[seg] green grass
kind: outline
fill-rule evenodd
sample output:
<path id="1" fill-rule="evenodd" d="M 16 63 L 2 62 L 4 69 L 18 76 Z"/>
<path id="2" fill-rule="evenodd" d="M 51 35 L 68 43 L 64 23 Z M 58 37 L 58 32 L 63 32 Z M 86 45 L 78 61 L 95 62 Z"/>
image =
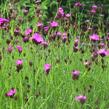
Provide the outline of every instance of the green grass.
<path id="1" fill-rule="evenodd" d="M 0 30 L 0 51 L 2 55 L 2 59 L 0 62 L 1 69 L 0 70 L 0 109 L 98 109 L 96 108 L 103 109 L 109 109 L 109 93 L 108 95 L 109 90 L 108 86 L 109 80 L 109 61 L 108 57 L 105 58 L 105 62 L 107 66 L 104 70 L 101 67 L 101 57 L 98 58 L 99 60 L 98 64 L 93 63 L 91 70 L 89 71 L 85 68 L 81 60 L 90 59 L 90 53 L 86 46 L 86 51 L 83 55 L 79 52 L 75 53 L 73 51 L 73 43 L 76 35 L 80 35 L 81 30 L 80 25 L 85 14 L 78 14 L 77 18 L 77 22 L 79 26 L 77 32 L 71 25 L 68 31 L 70 36 L 71 36 L 70 43 L 66 44 L 58 41 L 50 42 L 49 46 L 45 49 L 39 45 L 35 45 L 34 43 L 30 41 L 27 43 L 23 43 L 21 36 L 15 36 L 13 32 L 16 26 L 20 27 L 22 34 L 25 29 L 31 26 L 33 27 L 33 32 L 37 31 L 36 24 L 38 19 L 35 15 L 35 4 L 28 2 L 28 5 L 31 7 L 28 16 L 24 16 L 21 10 L 22 4 L 26 4 L 26 1 L 22 1 L 15 5 L 18 11 L 17 15 L 16 20 L 11 20 L 9 32 L 3 31 L 5 30 Z M 75 100 L 75 96 L 79 95 L 84 93 L 87 97 L 86 103 L 83 106 Z M 11 43 L 14 47 L 13 51 L 10 55 L 7 51 L 6 39 L 10 39 L 10 36 L 13 36 L 14 38 Z M 13 98 L 5 97 L 5 93 L 13 87 L 16 88 L 17 92 Z M 9 11 L 7 7 L 7 3 L 1 5 L 1 9 L 2 17 L 8 17 Z M 24 63 L 23 64 L 23 69 L 18 73 L 16 70 L 16 59 L 22 59 Z M 80 71 L 80 77 L 78 80 L 74 81 L 72 78 L 71 72 L 76 69 Z M 51 68 L 49 75 L 46 75 L 44 71 L 44 64 L 49 62 L 52 66 L 52 70 Z M 16 49 L 16 45 L 20 45 L 23 47 L 23 51 L 20 55 Z M 18 16 L 24 17 L 24 23 L 19 24 L 18 20 Z M 60 22 L 61 26 L 58 29 L 63 32 L 65 31 L 63 22 Z M 102 35 L 105 34 L 103 30 L 98 34 Z M 32 61 L 33 64 L 30 68 L 29 61 Z M 17 38 L 19 40 L 18 44 L 14 43 Z M 89 88 L 90 84 L 92 87 L 89 92 Z M 86 33 L 86 34 L 82 36 L 86 36 L 90 33 Z M 98 26 L 102 24 L 99 22 Z M 104 28 L 102 26 L 100 30 Z M 76 12 L 73 8 L 72 10 Z M 54 32 L 54 30 L 51 31 Z M 67 60 L 67 62 L 64 61 Z M 47 38 L 50 36 L 46 37 Z"/>

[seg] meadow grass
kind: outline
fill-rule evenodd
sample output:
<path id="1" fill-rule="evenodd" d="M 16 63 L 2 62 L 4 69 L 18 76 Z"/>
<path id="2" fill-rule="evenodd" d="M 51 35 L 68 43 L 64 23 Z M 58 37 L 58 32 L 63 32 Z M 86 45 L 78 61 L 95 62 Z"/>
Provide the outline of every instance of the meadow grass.
<path id="1" fill-rule="evenodd" d="M 70 8 L 69 10 L 72 14 L 74 13 L 73 17 L 70 16 L 70 24 L 62 21 L 58 20 L 60 26 L 55 29 L 50 29 L 47 34 L 43 34 L 43 32 L 40 32 L 43 36 L 45 40 L 49 40 L 49 38 L 54 32 L 59 31 L 68 33 L 70 37 L 70 41 L 66 41 L 64 44 L 62 40 L 57 39 L 54 41 L 49 41 L 49 44 L 47 48 L 34 43 L 31 40 L 25 44 L 22 40 L 22 35 L 20 35 L 15 36 L 14 31 L 16 27 L 20 28 L 22 34 L 24 34 L 24 32 L 27 28 L 32 27 L 33 32 L 31 33 L 33 34 L 39 30 L 36 25 L 40 18 L 37 16 L 36 9 L 38 7 L 43 10 L 41 14 L 43 18 L 44 22 L 42 23 L 47 24 L 48 21 L 55 20 L 55 17 L 51 17 L 47 18 L 48 15 L 46 7 L 47 3 L 47 0 L 39 6 L 33 3 L 35 2 L 26 1 L 22 0 L 16 3 L 13 3 L 8 0 L 0 5 L 1 13 L 1 17 L 8 18 L 12 13 L 9 12 L 9 3 L 12 3 L 12 9 L 16 8 L 17 12 L 16 17 L 11 19 L 9 25 L 9 30 L 0 29 L 0 57 L 1 55 L 0 62 L 0 109 L 109 109 L 109 93 L 108 95 L 109 90 L 108 86 L 109 80 L 109 57 L 103 57 L 106 67 L 102 69 L 102 57 L 98 55 L 98 60 L 92 63 L 91 69 L 87 70 L 83 64 L 84 60 L 90 59 L 91 56 L 90 47 L 86 46 L 82 47 L 85 53 L 81 53 L 81 51 L 75 52 L 73 50 L 74 41 L 77 35 L 82 37 L 81 42 L 92 43 L 86 38 L 90 35 L 87 31 L 82 34 L 83 30 L 81 28 L 81 24 L 84 23 L 83 19 L 87 18 L 87 14 L 84 14 L 86 10 L 83 9 L 82 11 L 77 8 Z M 104 30 L 104 26 L 102 17 L 98 16 L 99 12 L 97 15 L 88 15 L 90 21 L 87 25 L 97 25 L 98 29 L 98 34 L 101 36 L 106 35 L 106 31 Z M 75 100 L 75 97 L 81 94 L 85 95 L 87 98 L 86 102 L 83 105 Z M 18 73 L 16 70 L 16 60 L 21 59 L 23 60 L 23 67 Z M 78 80 L 73 80 L 71 72 L 74 70 L 80 70 L 80 75 Z M 16 88 L 16 95 L 9 97 L 4 95 L 12 88 Z M 13 45 L 13 49 L 12 53 L 7 52 L 8 45 L 6 40 L 11 39 L 12 36 L 11 45 Z M 48 75 L 47 76 L 44 70 L 44 64 L 48 63 L 52 66 Z M 30 6 L 29 13 L 25 16 L 22 11 L 22 6 Z M 23 47 L 22 53 L 19 53 L 15 46 L 19 45 Z M 73 18 L 74 18 L 79 28 L 72 27 L 74 26 L 74 22 Z M 23 23 L 19 23 L 19 17 L 23 17 Z M 53 12 L 54 16 L 56 16 L 56 12 Z M 31 62 L 32 65 L 28 64 Z M 56 11 L 59 7 L 58 5 Z M 71 6 L 71 4 L 68 5 Z"/>

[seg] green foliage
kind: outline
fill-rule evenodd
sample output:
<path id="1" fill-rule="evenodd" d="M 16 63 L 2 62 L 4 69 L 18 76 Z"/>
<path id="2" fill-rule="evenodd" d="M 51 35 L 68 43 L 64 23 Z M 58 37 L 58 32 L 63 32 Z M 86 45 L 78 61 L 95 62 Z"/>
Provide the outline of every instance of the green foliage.
<path id="1" fill-rule="evenodd" d="M 35 4 L 33 0 L 18 0 L 20 1 L 12 0 L 2 0 L 0 6 L 0 13 L 1 17 L 9 18 L 9 3 L 12 3 L 17 11 L 17 15 L 16 18 L 11 20 L 10 23 L 9 32 L 4 30 L 0 30 L 0 57 L 2 54 L 2 59 L 0 59 L 0 109 L 94 109 L 98 108 L 103 109 L 109 109 L 109 89 L 107 85 L 109 84 L 109 57 L 104 58 L 104 61 L 107 66 L 105 69 L 102 68 L 101 57 L 98 57 L 98 63 L 93 63 L 90 72 L 85 68 L 83 64 L 83 60 L 89 59 L 91 54 L 89 50 L 86 46 L 84 47 L 85 53 L 82 55 L 80 51 L 76 53 L 73 52 L 73 47 L 75 36 L 80 35 L 83 40 L 90 35 L 86 32 L 85 34 L 81 34 L 82 32 L 81 25 L 83 26 L 85 25 L 84 21 L 88 19 L 91 21 L 86 24 L 89 25 L 93 25 L 99 27 L 99 32 L 100 36 L 105 35 L 104 27 L 103 22 L 104 22 L 103 18 L 97 15 L 93 16 L 90 15 L 86 16 L 87 10 L 82 9 L 82 10 L 71 8 L 72 6 L 77 0 L 60 0 L 60 4 L 57 3 L 57 0 L 41 0 L 40 5 Z M 59 39 L 53 42 L 49 42 L 48 48 L 44 48 L 39 45 L 35 45 L 31 40 L 27 43 L 22 43 L 22 37 L 19 35 L 14 37 L 14 30 L 17 26 L 21 29 L 21 33 L 24 34 L 25 29 L 32 27 L 33 29 L 33 33 L 37 31 L 36 23 L 40 20 L 36 15 L 36 9 L 38 5 L 42 11 L 42 15 L 41 19 L 45 25 L 50 21 L 54 20 L 58 7 L 61 6 L 63 7 L 66 13 L 72 12 L 72 18 L 71 16 L 69 30 L 65 29 L 66 22 L 58 20 L 60 26 L 58 29 L 50 30 L 48 34 L 43 38 L 47 39 L 56 31 L 64 32 L 68 32 L 70 39 L 69 43 L 63 43 Z M 95 3 L 108 4 L 108 0 L 79 0 L 83 3 L 89 4 L 85 8 L 89 9 L 93 2 Z M 83 106 L 75 100 L 75 96 L 80 94 L 85 94 L 87 97 L 86 103 Z M 11 98 L 5 96 L 5 94 L 9 89 L 14 87 L 17 91 L 15 97 Z M 16 70 L 16 59 L 22 59 L 24 63 L 23 64 L 23 69 L 18 73 Z M 74 69 L 80 70 L 80 77 L 77 81 L 73 81 L 71 73 Z M 7 40 L 12 38 L 13 36 L 13 40 L 11 41 L 11 45 L 13 45 L 14 50 L 10 55 L 7 51 L 8 46 L 7 44 Z M 49 75 L 46 75 L 44 71 L 44 64 L 49 62 L 52 66 Z M 26 7 L 27 5 L 30 9 L 28 15 L 24 15 L 22 11 L 22 7 Z M 23 48 L 23 51 L 20 55 L 15 47 L 20 44 Z M 24 21 L 21 23 L 19 23 L 18 18 L 19 16 L 23 18 Z M 74 29 L 74 25 L 78 25 L 78 29 Z M 106 13 L 108 13 L 109 9 L 106 7 Z M 32 66 L 29 65 L 30 61 L 32 62 Z M 106 17 L 107 22 L 109 19 L 109 17 Z M 85 42 L 88 43 L 86 39 Z"/>

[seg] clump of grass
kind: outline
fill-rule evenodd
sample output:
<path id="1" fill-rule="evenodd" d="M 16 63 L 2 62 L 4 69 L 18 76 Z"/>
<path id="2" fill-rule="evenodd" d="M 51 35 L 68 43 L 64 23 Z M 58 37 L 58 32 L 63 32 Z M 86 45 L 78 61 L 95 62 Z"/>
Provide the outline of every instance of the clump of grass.
<path id="1" fill-rule="evenodd" d="M 46 0 L 42 2 L 38 1 L 34 2 L 26 1 L 7 1 L 1 4 L 0 8 L 1 13 L 0 18 L 0 58 L 0 97 L 1 95 L 0 103 L 1 109 L 15 109 L 19 108 L 24 109 L 67 109 L 65 108 L 72 109 L 81 109 L 95 108 L 105 109 L 109 108 L 108 104 L 108 92 L 109 88 L 106 86 L 109 82 L 108 74 L 109 68 L 108 69 L 109 46 L 109 37 L 107 25 L 104 19 L 109 20 L 104 11 L 104 6 L 97 4 L 89 4 L 88 6 L 86 2 L 66 2 L 67 6 L 63 6 L 64 2 L 60 0 L 52 2 Z M 54 6 L 56 6 L 56 10 L 52 11 Z"/>

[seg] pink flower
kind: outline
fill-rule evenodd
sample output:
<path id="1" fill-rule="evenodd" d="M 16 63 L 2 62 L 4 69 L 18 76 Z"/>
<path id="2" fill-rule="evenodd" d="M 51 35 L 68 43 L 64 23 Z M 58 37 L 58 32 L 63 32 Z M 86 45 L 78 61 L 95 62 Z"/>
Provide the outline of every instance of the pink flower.
<path id="1" fill-rule="evenodd" d="M 39 44 L 43 42 L 44 40 L 42 36 L 38 33 L 36 33 L 32 36 L 32 40 L 37 44 Z"/>
<path id="2" fill-rule="evenodd" d="M 22 51 L 22 47 L 18 45 L 16 48 L 17 48 L 20 54 Z"/>
<path id="3" fill-rule="evenodd" d="M 59 7 L 58 11 L 57 12 L 57 18 L 60 18 L 64 16 L 64 11 L 62 7 Z"/>
<path id="4" fill-rule="evenodd" d="M 51 64 L 45 64 L 44 66 L 44 70 L 46 73 L 47 74 L 48 74 L 51 68 Z"/>
<path id="5" fill-rule="evenodd" d="M 105 47 L 105 45 L 102 41 L 99 45 L 100 49 L 101 48 Z"/>
<path id="6" fill-rule="evenodd" d="M 93 5 L 91 11 L 90 12 L 94 14 L 97 12 L 97 6 L 95 5 Z"/>
<path id="7" fill-rule="evenodd" d="M 96 34 L 92 34 L 94 35 L 90 35 L 90 37 L 89 37 L 91 41 L 99 41 L 100 39 L 100 37 Z"/>
<path id="8" fill-rule="evenodd" d="M 79 44 L 79 39 L 77 37 L 74 41 L 74 45 L 76 48 Z"/>
<path id="9" fill-rule="evenodd" d="M 43 23 L 39 22 L 37 24 L 38 29 L 42 29 L 43 27 Z"/>
<path id="10" fill-rule="evenodd" d="M 70 18 L 71 16 L 71 14 L 67 13 L 69 14 L 65 14 L 66 19 L 67 18 Z"/>
<path id="11" fill-rule="evenodd" d="M 73 80 L 77 80 L 79 77 L 80 73 L 81 72 L 77 70 L 73 70 L 72 75 Z"/>
<path id="12" fill-rule="evenodd" d="M 22 10 L 25 16 L 26 15 L 29 13 L 29 8 L 23 8 Z"/>
<path id="13" fill-rule="evenodd" d="M 9 21 L 9 20 L 4 18 L 0 18 L 0 25 L 4 23 L 10 22 Z"/>
<path id="14" fill-rule="evenodd" d="M 100 49 L 97 53 L 101 56 L 104 57 L 108 55 L 109 55 L 109 51 L 103 48 L 104 49 Z"/>
<path id="15" fill-rule="evenodd" d="M 62 41 L 65 42 L 66 42 L 67 38 L 67 33 L 65 31 L 62 35 Z"/>
<path id="16" fill-rule="evenodd" d="M 57 38 L 61 38 L 62 34 L 61 32 L 56 32 L 56 36 Z"/>
<path id="17" fill-rule="evenodd" d="M 87 97 L 82 95 L 78 95 L 80 96 L 76 96 L 75 99 L 77 101 L 81 103 L 82 104 L 84 104 L 86 101 Z"/>
<path id="18" fill-rule="evenodd" d="M 12 45 L 9 45 L 7 49 L 7 50 L 10 54 L 13 50 L 13 49 Z"/>
<path id="19" fill-rule="evenodd" d="M 19 36 L 21 31 L 19 27 L 18 26 L 14 31 L 14 33 L 17 37 L 18 34 Z"/>
<path id="20" fill-rule="evenodd" d="M 107 52 L 106 55 L 107 56 L 109 56 L 109 50 L 105 51 Z"/>
<path id="21" fill-rule="evenodd" d="M 16 66 L 21 66 L 23 63 L 24 62 L 20 59 L 16 61 Z"/>
<path id="22" fill-rule="evenodd" d="M 57 32 L 56 34 L 57 36 L 61 36 L 63 34 L 61 32 Z"/>
<path id="23" fill-rule="evenodd" d="M 29 41 L 29 37 L 25 36 L 23 39 L 24 42 L 28 42 Z"/>
<path id="24" fill-rule="evenodd" d="M 18 72 L 22 69 L 23 65 L 23 60 L 19 59 L 16 61 L 17 72 L 18 70 Z"/>
<path id="25" fill-rule="evenodd" d="M 13 88 L 7 92 L 6 95 L 6 96 L 11 97 L 12 97 L 16 94 L 16 90 L 17 89 Z"/>
<path id="26" fill-rule="evenodd" d="M 97 13 L 96 12 L 96 10 L 95 9 L 91 9 L 90 13 L 91 12 L 93 14 Z"/>
<path id="27" fill-rule="evenodd" d="M 73 51 L 76 52 L 79 50 L 79 38 L 78 37 L 74 40 Z"/>
<path id="28" fill-rule="evenodd" d="M 45 26 L 44 29 L 45 32 L 47 33 L 49 29 L 49 26 Z"/>
<path id="29" fill-rule="evenodd" d="M 25 31 L 25 35 L 30 35 L 32 33 L 32 29 L 31 28 L 27 28 Z"/>
<path id="30" fill-rule="evenodd" d="M 48 42 L 44 41 L 42 43 L 41 41 L 41 45 L 45 48 L 48 47 Z"/>
<path id="31" fill-rule="evenodd" d="M 92 8 L 92 9 L 96 10 L 98 8 L 97 5 L 93 5 Z"/>
<path id="32" fill-rule="evenodd" d="M 50 24 L 51 27 L 58 27 L 59 26 L 58 22 L 54 21 L 53 20 Z"/>
<path id="33" fill-rule="evenodd" d="M 73 5 L 76 7 L 78 7 L 85 6 L 79 2 L 77 2 Z"/>

